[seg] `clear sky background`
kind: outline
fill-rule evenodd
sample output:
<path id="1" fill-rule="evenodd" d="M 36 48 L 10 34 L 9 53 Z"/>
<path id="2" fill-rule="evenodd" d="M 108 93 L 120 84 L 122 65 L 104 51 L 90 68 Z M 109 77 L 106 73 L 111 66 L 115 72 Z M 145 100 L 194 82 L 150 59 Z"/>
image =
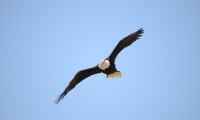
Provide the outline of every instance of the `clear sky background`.
<path id="1" fill-rule="evenodd" d="M 0 119 L 3 120 L 107 120 L 200 120 L 200 16 L 200 0 L 136 0 L 103 0 L 99 1 L 87 0 L 0 0 L 0 7 L 0 93 L 1 97 L 0 102 Z M 98 74 L 90 77 L 80 83 L 57 105 L 54 102 L 59 94 L 61 94 L 77 71 L 97 65 L 101 59 L 105 59 L 111 52 L 120 39 L 139 29 L 144 28 L 145 32 L 142 37 L 120 53 L 116 60 L 117 69 L 121 71 L 124 75 L 119 79 L 107 79 L 104 74 Z"/>

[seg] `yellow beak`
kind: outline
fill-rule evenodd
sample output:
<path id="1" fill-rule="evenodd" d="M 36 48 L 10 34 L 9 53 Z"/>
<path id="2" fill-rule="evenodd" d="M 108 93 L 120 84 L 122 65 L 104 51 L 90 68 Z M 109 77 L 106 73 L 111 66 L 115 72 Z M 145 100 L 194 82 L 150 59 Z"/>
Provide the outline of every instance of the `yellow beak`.
<path id="1" fill-rule="evenodd" d="M 104 60 L 99 63 L 102 64 L 106 61 Z"/>

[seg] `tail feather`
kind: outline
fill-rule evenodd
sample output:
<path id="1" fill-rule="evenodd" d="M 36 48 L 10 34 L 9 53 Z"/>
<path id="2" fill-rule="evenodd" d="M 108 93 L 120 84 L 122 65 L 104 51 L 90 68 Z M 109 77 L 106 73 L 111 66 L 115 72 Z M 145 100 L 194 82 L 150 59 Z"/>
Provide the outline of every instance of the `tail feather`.
<path id="1" fill-rule="evenodd" d="M 107 78 L 119 78 L 123 75 L 122 74 L 120 71 L 116 71 L 116 72 L 109 74 L 107 74 Z"/>

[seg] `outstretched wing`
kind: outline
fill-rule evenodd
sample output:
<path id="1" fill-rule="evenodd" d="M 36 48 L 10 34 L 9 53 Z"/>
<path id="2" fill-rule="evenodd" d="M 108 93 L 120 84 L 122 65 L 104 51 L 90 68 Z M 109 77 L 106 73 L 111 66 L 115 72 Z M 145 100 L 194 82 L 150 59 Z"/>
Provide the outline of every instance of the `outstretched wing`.
<path id="1" fill-rule="evenodd" d="M 124 48 L 130 45 L 135 41 L 138 39 L 139 39 L 140 35 L 141 37 L 144 31 L 142 27 L 141 29 L 140 29 L 133 33 L 127 36 L 121 40 L 119 42 L 116 47 L 115 47 L 110 55 L 107 59 L 110 59 L 108 60 L 112 63 L 114 63 L 117 56 Z"/>
<path id="2" fill-rule="evenodd" d="M 57 104 L 64 98 L 67 93 L 71 90 L 79 83 L 86 78 L 94 74 L 101 73 L 101 70 L 98 66 L 98 64 L 97 66 L 83 70 L 82 70 L 78 72 L 77 73 L 74 77 L 70 82 L 66 88 L 61 95 L 60 94 L 55 102 Z"/>

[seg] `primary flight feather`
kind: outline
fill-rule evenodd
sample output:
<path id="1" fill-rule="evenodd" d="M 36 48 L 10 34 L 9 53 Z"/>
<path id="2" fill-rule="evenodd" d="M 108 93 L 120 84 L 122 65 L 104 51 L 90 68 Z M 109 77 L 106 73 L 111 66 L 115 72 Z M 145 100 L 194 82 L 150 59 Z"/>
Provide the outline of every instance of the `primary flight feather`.
<path id="1" fill-rule="evenodd" d="M 99 64 L 91 68 L 90 68 L 77 72 L 73 79 L 70 82 L 61 95 L 59 95 L 55 102 L 57 104 L 64 98 L 67 93 L 71 90 L 79 83 L 86 78 L 90 76 L 101 72 L 105 74 L 107 78 L 117 78 L 122 76 L 121 72 L 116 69 L 115 64 L 115 60 L 117 56 L 124 48 L 129 46 L 130 45 L 140 37 L 144 32 L 144 30 L 142 28 L 133 33 L 120 40 L 119 42 L 108 57 L 106 59 L 102 60 L 101 60 Z"/>

